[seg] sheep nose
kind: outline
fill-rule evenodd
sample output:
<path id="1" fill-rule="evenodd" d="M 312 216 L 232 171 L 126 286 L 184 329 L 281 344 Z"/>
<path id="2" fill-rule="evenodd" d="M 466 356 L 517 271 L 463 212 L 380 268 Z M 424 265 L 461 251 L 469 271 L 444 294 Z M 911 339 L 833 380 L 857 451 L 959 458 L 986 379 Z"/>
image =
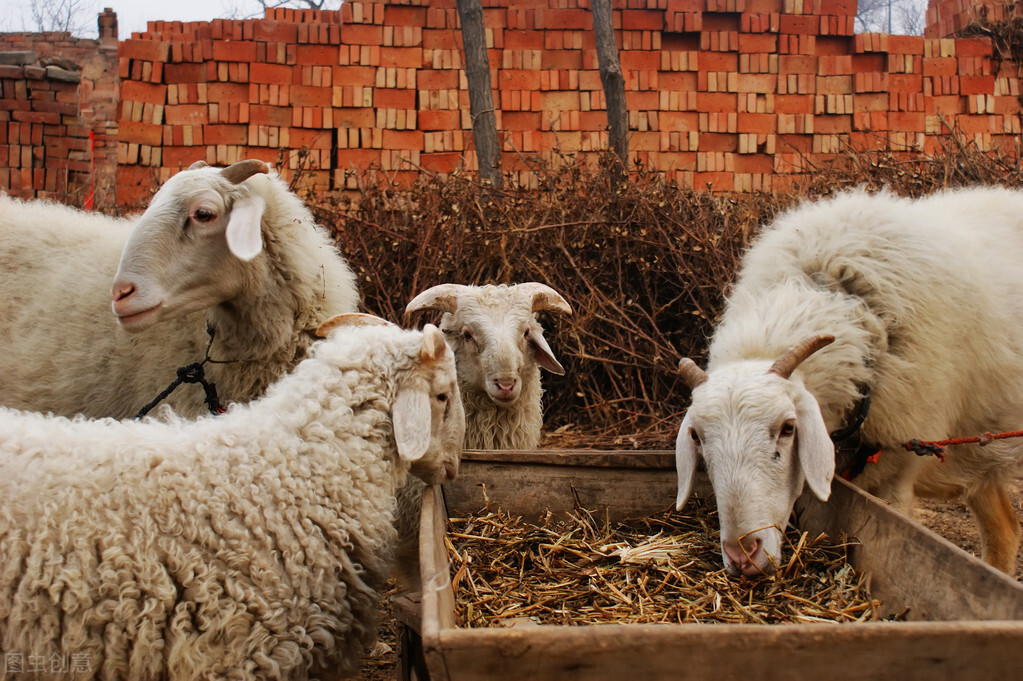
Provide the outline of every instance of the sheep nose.
<path id="1" fill-rule="evenodd" d="M 517 379 L 512 378 L 510 379 L 495 379 L 494 383 L 500 392 L 505 393 L 511 393 L 515 388 L 517 384 Z"/>
<path id="2" fill-rule="evenodd" d="M 118 286 L 116 283 L 112 291 L 112 298 L 114 302 L 118 302 L 126 300 L 135 294 L 137 290 L 134 284 L 130 283 L 128 283 Z"/>
<path id="3" fill-rule="evenodd" d="M 730 541 L 725 541 L 722 546 L 724 552 L 738 570 L 748 576 L 757 574 L 759 570 L 756 564 L 759 557 L 762 541 L 758 538 L 744 539 L 740 542 Z"/>

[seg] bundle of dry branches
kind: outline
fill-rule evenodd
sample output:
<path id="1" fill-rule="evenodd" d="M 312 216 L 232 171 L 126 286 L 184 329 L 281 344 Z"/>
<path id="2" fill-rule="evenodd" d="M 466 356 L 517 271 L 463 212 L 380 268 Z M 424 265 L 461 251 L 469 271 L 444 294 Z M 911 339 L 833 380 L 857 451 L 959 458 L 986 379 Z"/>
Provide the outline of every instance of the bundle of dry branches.
<path id="1" fill-rule="evenodd" d="M 439 283 L 506 283 L 534 280 L 554 286 L 574 305 L 575 316 L 545 318 L 551 343 L 568 371 L 564 377 L 544 376 L 548 446 L 572 447 L 651 448 L 670 446 L 689 394 L 675 373 L 681 355 L 701 360 L 742 253 L 761 225 L 801 199 L 820 197 L 850 186 L 886 187 L 912 197 L 944 187 L 982 182 L 1021 186 L 1023 177 L 1015 160 L 980 153 L 962 137 L 949 130 L 937 156 L 897 151 L 840 154 L 831 165 L 805 177 L 805 184 L 778 195 L 716 195 L 670 184 L 652 170 L 637 167 L 625 182 L 605 166 L 585 166 L 568 162 L 559 168 L 534 165 L 540 188 L 526 189 L 507 183 L 501 191 L 481 184 L 473 174 L 432 175 L 424 171 L 411 187 L 396 187 L 380 172 L 366 172 L 364 188 L 354 196 L 307 196 L 322 223 L 333 226 L 339 246 L 358 274 L 366 310 L 401 323 L 405 304 L 420 291 Z M 407 320 L 418 324 L 433 317 Z"/>
<path id="2" fill-rule="evenodd" d="M 788 558 L 775 575 L 754 580 L 729 578 L 721 567 L 714 516 L 705 502 L 689 504 L 684 515 L 671 511 L 619 524 L 606 523 L 580 508 L 566 520 L 557 521 L 549 515 L 534 525 L 502 512 L 485 510 L 465 517 L 451 518 L 446 542 L 452 566 L 457 615 L 463 627 L 509 626 L 527 619 L 533 623 L 575 625 L 599 623 L 778 623 L 862 621 L 877 618 L 877 603 L 869 597 L 867 579 L 853 571 L 846 559 L 845 546 L 828 543 L 827 538 L 788 533 Z"/>

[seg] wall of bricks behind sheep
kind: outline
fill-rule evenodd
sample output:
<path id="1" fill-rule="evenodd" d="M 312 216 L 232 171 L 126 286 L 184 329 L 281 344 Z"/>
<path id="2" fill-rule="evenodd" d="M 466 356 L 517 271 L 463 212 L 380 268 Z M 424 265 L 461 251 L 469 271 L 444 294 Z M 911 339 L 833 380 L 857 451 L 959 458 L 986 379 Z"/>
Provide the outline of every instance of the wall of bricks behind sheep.
<path id="1" fill-rule="evenodd" d="M 117 141 L 118 61 L 116 16 L 108 10 L 98 16 L 100 38 L 96 40 L 76 39 L 65 33 L 0 33 L 0 187 L 13 195 L 25 198 L 50 198 L 75 205 L 110 210 L 114 209 Z"/>
<path id="2" fill-rule="evenodd" d="M 632 159 L 662 171 L 681 184 L 723 191 L 773 190 L 811 170 L 822 168 L 843 151 L 889 148 L 935 152 L 940 137 L 951 130 L 982 150 L 1015 155 L 1021 129 L 1017 65 L 993 59 L 990 40 L 941 38 L 962 28 L 978 7 L 967 0 L 931 0 L 926 37 L 853 33 L 856 0 L 614 0 L 614 19 L 620 58 L 625 77 Z M 301 168 L 303 181 L 321 190 L 354 189 L 363 170 L 378 167 L 384 178 L 404 184 L 421 169 L 439 172 L 476 168 L 455 0 L 346 1 L 340 11 L 268 10 L 264 19 L 150 23 L 147 32 L 119 42 L 120 99 L 117 114 L 117 204 L 140 205 L 155 184 L 199 159 L 218 165 L 255 157 L 276 163 L 286 177 Z M 595 156 L 608 146 L 605 103 L 597 66 L 588 0 L 483 0 L 498 129 L 503 138 L 503 168 L 530 184 L 529 160 Z"/>

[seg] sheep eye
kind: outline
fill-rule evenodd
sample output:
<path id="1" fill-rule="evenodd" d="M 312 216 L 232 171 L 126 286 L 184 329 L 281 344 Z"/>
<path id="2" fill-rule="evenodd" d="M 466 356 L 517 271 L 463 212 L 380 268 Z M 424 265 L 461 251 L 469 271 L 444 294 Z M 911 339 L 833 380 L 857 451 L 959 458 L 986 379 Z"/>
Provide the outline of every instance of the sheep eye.
<path id="1" fill-rule="evenodd" d="M 694 429 L 690 429 L 689 434 L 694 443 L 699 444 L 700 444 L 700 438 L 696 431 Z"/>
<path id="2" fill-rule="evenodd" d="M 193 216 L 196 221 L 203 223 L 210 222 L 216 218 L 216 213 L 212 210 L 204 208 L 201 208 L 196 210 Z"/>
<path id="3" fill-rule="evenodd" d="M 789 422 L 785 422 L 782 426 L 780 430 L 779 437 L 789 437 L 793 435 L 795 431 L 795 424 Z"/>
<path id="4" fill-rule="evenodd" d="M 463 331 L 463 339 L 466 341 L 471 341 L 473 340 L 473 336 L 471 332 L 466 330 L 467 331 Z"/>
<path id="5" fill-rule="evenodd" d="M 439 402 L 444 403 L 448 400 L 448 395 L 445 393 L 441 393 L 436 396 L 436 398 Z"/>

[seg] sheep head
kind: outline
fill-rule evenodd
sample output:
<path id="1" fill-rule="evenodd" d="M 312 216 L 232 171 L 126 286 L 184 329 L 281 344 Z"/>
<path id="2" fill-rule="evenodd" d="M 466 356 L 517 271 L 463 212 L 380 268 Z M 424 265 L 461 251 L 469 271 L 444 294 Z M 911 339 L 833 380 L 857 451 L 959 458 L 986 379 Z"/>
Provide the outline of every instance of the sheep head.
<path id="1" fill-rule="evenodd" d="M 344 356 L 354 351 L 359 352 L 379 353 L 388 359 L 370 362 L 392 382 L 391 418 L 398 457 L 410 465 L 412 473 L 431 485 L 453 480 L 457 474 L 465 430 L 465 417 L 458 386 L 454 355 L 445 342 L 444 336 L 436 326 L 427 323 L 421 331 L 404 330 L 385 320 L 367 314 L 349 313 L 331 318 L 319 328 L 318 333 L 327 337 L 325 343 L 334 345 L 316 351 L 321 358 L 334 350 Z"/>
<path id="2" fill-rule="evenodd" d="M 250 178 L 267 175 L 271 169 L 261 161 L 246 159 L 221 170 L 198 163 L 170 178 L 156 194 L 132 231 L 124 248 L 112 289 L 112 306 L 120 325 L 129 332 L 141 331 L 160 321 L 178 317 L 228 301 L 241 289 L 245 276 L 245 266 L 262 252 L 262 220 L 266 205 L 263 198 L 252 189 Z"/>
<path id="3" fill-rule="evenodd" d="M 485 393 L 490 400 L 499 406 L 508 407 L 516 403 L 526 380 L 538 380 L 538 366 L 560 375 L 564 372 L 544 336 L 536 314 L 541 311 L 554 311 L 571 315 L 571 307 L 560 294 L 547 285 L 531 282 L 509 286 L 503 285 L 470 286 L 444 283 L 418 294 L 406 307 L 406 315 L 418 310 L 435 309 L 443 312 L 440 327 L 454 352 L 463 389 Z"/>
<path id="4" fill-rule="evenodd" d="M 775 361 L 749 360 L 727 364 L 707 374 L 685 359 L 679 364 L 692 390 L 692 402 L 680 426 L 676 444 L 678 483 L 677 509 L 681 509 L 689 495 L 699 457 L 703 460 L 717 499 L 723 561 L 729 573 L 747 575 L 772 574 L 781 558 L 783 531 L 805 483 L 820 500 L 828 499 L 834 468 L 834 450 L 817 402 L 794 372 L 802 360 L 833 341 L 835 337 L 821 335 L 797 344 Z"/>

